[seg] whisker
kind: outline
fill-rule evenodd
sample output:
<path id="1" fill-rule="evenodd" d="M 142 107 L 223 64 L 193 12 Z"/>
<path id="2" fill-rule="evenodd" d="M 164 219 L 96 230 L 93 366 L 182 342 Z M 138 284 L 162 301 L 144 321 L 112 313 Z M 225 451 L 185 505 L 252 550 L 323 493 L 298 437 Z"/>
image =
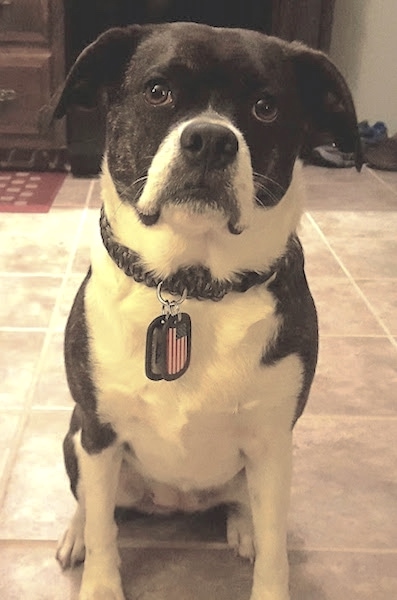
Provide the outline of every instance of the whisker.
<path id="1" fill-rule="evenodd" d="M 140 177 L 134 181 L 128 186 L 126 186 L 121 182 L 115 179 L 115 182 L 121 191 L 119 194 L 121 198 L 128 198 L 134 187 L 138 186 L 137 190 L 134 194 L 134 202 L 141 193 L 147 180 L 147 175 L 143 175 L 145 176 Z"/>
<path id="2" fill-rule="evenodd" d="M 268 188 L 262 184 L 257 183 L 256 185 L 258 189 L 264 193 L 275 203 L 279 202 L 279 198 Z M 265 206 L 262 201 L 259 203 Z M 254 196 L 258 199 L 258 195 Z"/>
<path id="3" fill-rule="evenodd" d="M 271 200 L 272 204 L 277 204 L 281 198 L 275 192 L 270 189 L 270 186 L 277 186 L 281 191 L 283 195 L 286 191 L 284 187 L 275 180 L 265 175 L 255 172 L 254 171 L 253 176 L 255 187 L 257 192 L 261 192 L 267 196 Z M 262 206 L 267 207 L 267 205 L 260 199 L 257 193 L 255 196 L 256 201 Z"/>
<path id="4" fill-rule="evenodd" d="M 265 182 L 269 182 L 279 187 L 282 192 L 285 193 L 286 191 L 285 187 L 283 186 L 278 182 L 274 179 L 266 175 L 257 172 L 253 172 L 254 180 L 263 179 L 267 181 Z"/>

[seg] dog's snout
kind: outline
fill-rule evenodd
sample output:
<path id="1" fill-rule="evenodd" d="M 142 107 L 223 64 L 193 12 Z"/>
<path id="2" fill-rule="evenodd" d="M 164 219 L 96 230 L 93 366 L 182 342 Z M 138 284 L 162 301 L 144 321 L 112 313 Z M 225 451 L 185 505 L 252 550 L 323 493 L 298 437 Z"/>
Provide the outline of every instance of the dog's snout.
<path id="1" fill-rule="evenodd" d="M 234 161 L 238 150 L 238 140 L 232 130 L 220 124 L 204 122 L 198 123 L 192 123 L 186 126 L 181 135 L 180 144 L 184 155 L 190 162 L 198 165 L 202 164 L 211 169 L 221 169 L 226 167 Z"/>

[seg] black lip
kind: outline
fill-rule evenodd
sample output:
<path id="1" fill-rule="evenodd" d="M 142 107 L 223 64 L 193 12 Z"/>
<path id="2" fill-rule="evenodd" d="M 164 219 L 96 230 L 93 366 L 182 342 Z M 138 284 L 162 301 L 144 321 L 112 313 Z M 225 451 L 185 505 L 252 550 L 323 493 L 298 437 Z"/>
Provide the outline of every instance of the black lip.
<path id="1" fill-rule="evenodd" d="M 229 221 L 228 224 L 228 229 L 231 234 L 235 235 L 239 235 L 243 232 L 243 228 L 237 227 L 236 225 L 238 224 L 235 224 L 231 221 Z"/>

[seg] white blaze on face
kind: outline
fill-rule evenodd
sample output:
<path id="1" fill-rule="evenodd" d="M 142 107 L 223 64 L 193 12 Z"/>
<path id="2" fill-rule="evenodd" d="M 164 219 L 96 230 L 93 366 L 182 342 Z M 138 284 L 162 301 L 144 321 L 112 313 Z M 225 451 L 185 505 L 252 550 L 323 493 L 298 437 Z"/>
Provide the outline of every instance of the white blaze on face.
<path id="1" fill-rule="evenodd" d="M 159 198 L 172 177 L 176 177 L 175 166 L 182 153 L 180 139 L 184 130 L 189 124 L 203 122 L 221 125 L 230 129 L 237 138 L 239 147 L 234 164 L 229 167 L 230 181 L 224 180 L 234 195 L 234 201 L 240 213 L 239 227 L 244 229 L 248 222 L 254 206 L 254 188 L 251 163 L 249 150 L 242 134 L 229 120 L 222 118 L 215 113 L 209 112 L 179 124 L 170 132 L 161 144 L 154 158 L 148 171 L 148 178 L 141 196 L 136 206 L 139 212 L 145 215 L 152 215 L 160 211 L 163 219 L 179 228 L 184 226 L 193 231 L 205 228 L 218 230 L 222 222 L 226 227 L 228 216 L 220 210 L 210 205 L 201 207 L 199 212 L 191 204 L 184 204 L 181 197 L 181 203 L 167 204 L 163 207 L 159 205 Z"/>

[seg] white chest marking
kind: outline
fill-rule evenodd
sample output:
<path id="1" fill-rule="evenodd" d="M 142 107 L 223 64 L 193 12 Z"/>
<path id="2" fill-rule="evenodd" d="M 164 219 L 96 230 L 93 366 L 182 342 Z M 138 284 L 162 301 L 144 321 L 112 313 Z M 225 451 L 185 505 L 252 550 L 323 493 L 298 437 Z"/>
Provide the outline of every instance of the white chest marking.
<path id="1" fill-rule="evenodd" d="M 144 368 L 146 330 L 152 319 L 160 313 L 155 291 L 119 275 L 106 255 L 102 255 L 103 262 L 97 278 L 95 270 L 87 288 L 86 307 L 92 343 L 94 368 L 98 391 L 98 410 L 103 419 L 111 423 L 121 441 L 131 444 L 143 474 L 181 489 L 206 488 L 224 483 L 232 478 L 243 466 L 242 451 L 255 431 L 260 438 L 265 430 L 272 433 L 271 420 L 291 422 L 301 379 L 301 364 L 297 356 L 288 357 L 273 367 L 265 367 L 259 362 L 264 349 L 277 331 L 278 321 L 274 311 L 274 299 L 265 286 L 254 288 L 243 294 L 230 294 L 219 303 L 190 300 L 184 304 L 192 319 L 192 354 L 190 368 L 181 378 L 173 382 L 147 380 Z M 106 280 L 106 289 L 101 285 Z"/>

